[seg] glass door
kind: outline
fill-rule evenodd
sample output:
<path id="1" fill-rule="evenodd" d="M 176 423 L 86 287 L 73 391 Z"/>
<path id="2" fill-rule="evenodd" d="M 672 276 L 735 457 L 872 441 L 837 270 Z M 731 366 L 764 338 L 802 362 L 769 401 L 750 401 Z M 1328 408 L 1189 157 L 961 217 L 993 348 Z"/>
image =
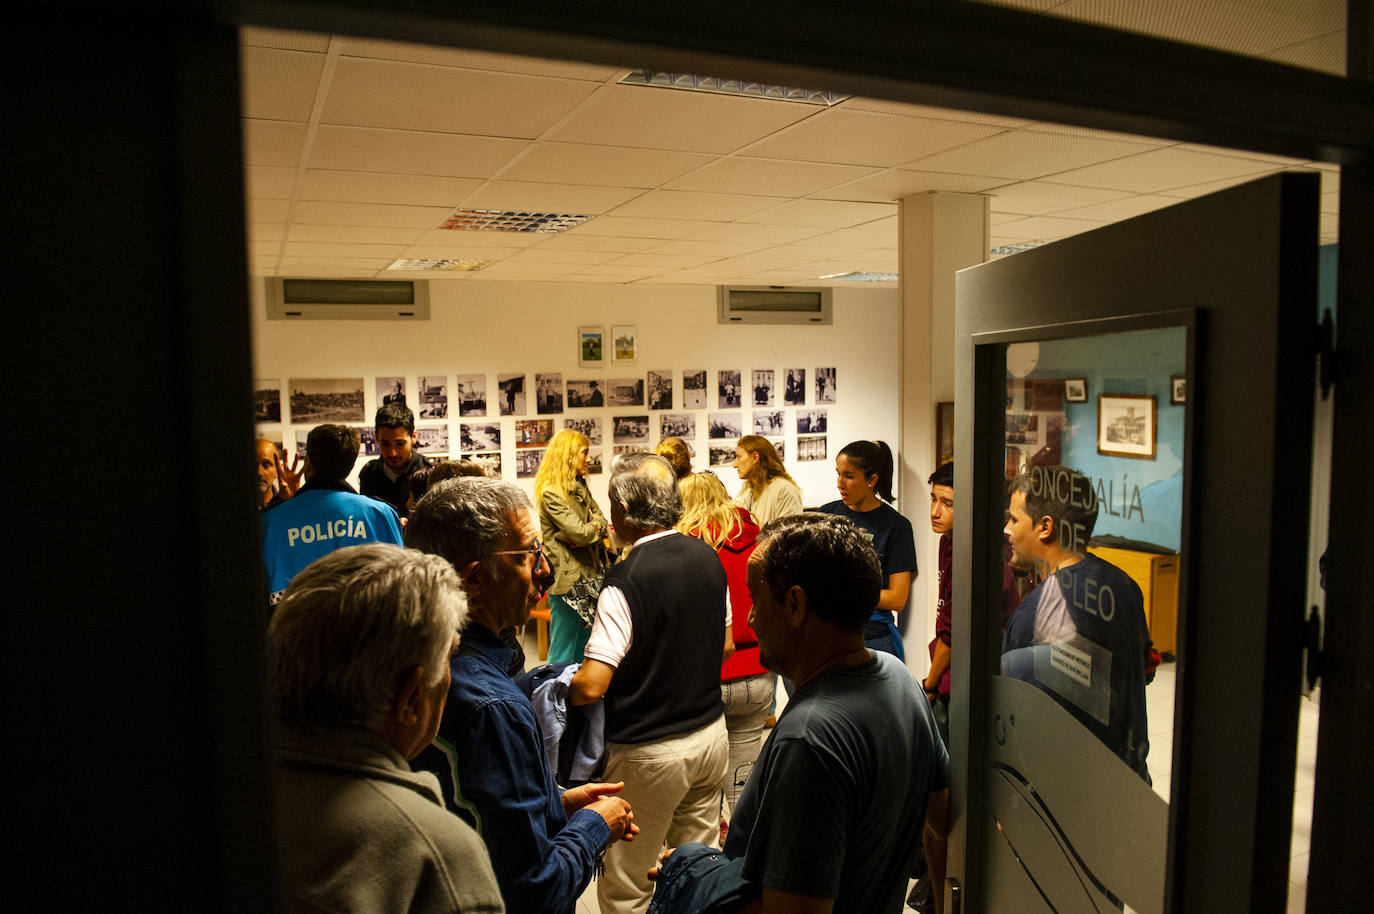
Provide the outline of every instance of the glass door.
<path id="1" fill-rule="evenodd" d="M 957 285 L 957 394 L 973 419 L 956 431 L 957 502 L 972 505 L 972 524 L 956 530 L 951 748 L 956 806 L 950 848 L 949 911 L 1284 910 L 1291 808 L 1263 797 L 1291 795 L 1301 656 L 1291 632 L 1302 617 L 1305 565 L 1284 558 L 1306 548 L 1311 359 L 1305 348 L 1315 296 L 1316 178 L 1283 174 L 959 273 Z"/>

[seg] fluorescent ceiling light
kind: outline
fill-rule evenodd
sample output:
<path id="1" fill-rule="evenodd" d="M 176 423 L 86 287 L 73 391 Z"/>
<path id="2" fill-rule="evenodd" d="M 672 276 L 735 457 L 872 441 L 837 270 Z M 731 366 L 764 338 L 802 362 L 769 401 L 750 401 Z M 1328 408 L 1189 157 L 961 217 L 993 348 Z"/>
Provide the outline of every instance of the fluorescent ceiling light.
<path id="1" fill-rule="evenodd" d="M 526 232 L 539 233 L 560 233 L 588 221 L 592 217 L 587 215 L 532 212 L 522 211 L 502 211 L 477 209 L 473 210 L 458 210 L 440 225 L 439 229 L 465 231 Z"/>
<path id="2" fill-rule="evenodd" d="M 398 259 L 388 266 L 387 270 L 434 271 L 477 271 L 491 264 L 491 260 L 424 259 Z"/>
<path id="3" fill-rule="evenodd" d="M 1041 246 L 1049 243 L 1043 240 L 1034 240 L 1020 243 L 999 246 L 990 249 L 990 253 L 996 255 L 1014 254 Z"/>
<path id="4" fill-rule="evenodd" d="M 762 83 L 689 74 L 673 73 L 643 69 L 632 71 L 620 80 L 621 84 L 650 86 L 762 98 L 768 98 L 826 106 L 833 105 L 849 97 L 838 93 L 809 89 L 769 85 Z"/>
<path id="5" fill-rule="evenodd" d="M 852 271 L 840 273 L 823 275 L 817 278 L 824 280 L 831 280 L 851 282 L 871 282 L 894 281 L 898 279 L 898 273 Z"/>

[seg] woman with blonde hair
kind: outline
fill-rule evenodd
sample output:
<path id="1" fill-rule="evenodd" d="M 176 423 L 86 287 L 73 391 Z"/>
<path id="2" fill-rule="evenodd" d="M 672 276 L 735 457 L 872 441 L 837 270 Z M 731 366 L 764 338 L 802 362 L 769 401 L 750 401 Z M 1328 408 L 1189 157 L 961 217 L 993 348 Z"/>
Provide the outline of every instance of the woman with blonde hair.
<path id="1" fill-rule="evenodd" d="M 747 510 L 733 503 L 723 483 L 713 473 L 694 473 L 679 481 L 684 511 L 676 527 L 682 533 L 699 538 L 714 548 L 726 572 L 731 609 L 731 628 L 736 650 L 721 666 L 721 690 L 729 741 L 729 764 L 722 784 L 726 801 L 725 810 L 727 822 L 762 745 L 765 723 L 774 695 L 774 678 L 760 663 L 757 637 L 747 621 L 753 604 L 746 583 L 746 568 L 758 538 L 759 526 Z"/>
<path id="2" fill-rule="evenodd" d="M 603 541 L 609 530 L 609 525 L 586 485 L 589 457 L 589 441 L 583 433 L 565 428 L 552 438 L 535 477 L 534 500 L 539 512 L 544 552 L 554 572 L 554 582 L 549 591 L 548 600 L 551 612 L 549 662 L 581 662 L 595 612 L 596 594 L 588 592 L 587 584 L 577 589 L 579 582 L 598 582 L 607 566 Z"/>
<path id="3" fill-rule="evenodd" d="M 769 440 L 759 435 L 746 435 L 738 440 L 734 467 L 744 484 L 735 498 L 735 503 L 749 511 L 761 528 L 778 517 L 801 513 L 803 509 L 800 489 L 784 468 L 781 458 Z"/>
<path id="4" fill-rule="evenodd" d="M 664 457 L 669 463 L 678 479 L 682 480 L 692 473 L 691 464 L 692 454 L 688 445 L 680 437 L 669 437 L 661 440 L 659 444 L 654 448 L 654 453 Z"/>

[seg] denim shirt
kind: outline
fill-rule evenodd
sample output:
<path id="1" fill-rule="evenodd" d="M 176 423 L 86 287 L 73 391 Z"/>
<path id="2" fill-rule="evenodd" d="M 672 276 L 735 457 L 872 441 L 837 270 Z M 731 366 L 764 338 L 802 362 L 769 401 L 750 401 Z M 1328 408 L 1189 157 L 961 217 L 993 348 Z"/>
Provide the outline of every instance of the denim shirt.
<path id="1" fill-rule="evenodd" d="M 447 808 L 472 822 L 486 844 L 508 911 L 535 914 L 574 914 L 578 898 L 590 882 L 599 854 L 610 840 L 610 829 L 597 813 L 581 809 L 568 819 L 544 751 L 541 733 L 529 700 L 505 674 L 513 652 L 491 631 L 475 624 L 462 633 L 462 650 L 451 661 L 452 682 L 436 740 L 412 761 L 412 768 L 433 772 L 440 779 Z"/>

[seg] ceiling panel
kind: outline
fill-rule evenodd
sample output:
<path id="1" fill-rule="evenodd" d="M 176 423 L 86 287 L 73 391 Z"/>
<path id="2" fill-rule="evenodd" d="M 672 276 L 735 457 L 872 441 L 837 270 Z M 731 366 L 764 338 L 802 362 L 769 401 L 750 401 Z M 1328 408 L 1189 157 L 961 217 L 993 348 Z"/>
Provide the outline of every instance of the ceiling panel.
<path id="1" fill-rule="evenodd" d="M 512 263 L 556 263 L 570 265 L 605 263 L 618 257 L 620 253 L 612 252 L 580 251 L 562 248 L 537 247 L 532 249 L 511 253 L 505 260 Z"/>
<path id="2" fill-rule="evenodd" d="M 248 165 L 244 167 L 245 192 L 248 197 L 290 199 L 293 195 L 298 168 L 292 167 Z"/>
<path id="3" fill-rule="evenodd" d="M 287 219 L 291 201 L 285 200 L 254 198 L 247 198 L 245 202 L 246 208 L 246 221 L 251 224 L 256 223 L 284 223 Z"/>
<path id="4" fill-rule="evenodd" d="M 995 213 L 1008 212 L 1030 215 L 1041 215 L 1069 208 L 1100 203 L 1128 196 L 1127 192 L 1096 188 L 1088 188 L 1034 181 L 1028 181 L 1000 187 L 989 192 L 991 211 Z"/>
<path id="5" fill-rule="evenodd" d="M 1133 196 L 1096 204 L 1062 210 L 1055 214 L 1066 218 L 1099 220 L 1106 223 L 1124 220 L 1171 205 L 1179 203 L 1179 199 L 1151 194 Z"/>
<path id="6" fill-rule="evenodd" d="M 607 212 L 643 193 L 640 188 L 589 186 L 498 180 L 484 183 L 479 190 L 462 200 L 464 208 L 570 214 L 598 214 Z"/>
<path id="7" fill-rule="evenodd" d="M 450 244 L 416 244 L 406 247 L 401 256 L 407 259 L 444 259 L 489 260 L 495 261 L 506 259 L 521 251 L 512 248 L 485 244 L 481 233 L 450 232 L 445 234 L 456 236 Z M 469 238 L 463 236 L 478 236 Z"/>
<path id="8" fill-rule="evenodd" d="M 421 233 L 415 238 L 414 243 L 420 245 L 446 246 L 458 243 L 478 245 L 495 248 L 525 248 L 542 243 L 549 235 L 518 232 L 458 230 L 436 228 Z"/>
<path id="9" fill-rule="evenodd" d="M 1187 151 L 1175 148 L 1163 148 L 1118 160 L 1067 171 L 1046 177 L 1046 181 L 1149 193 L 1153 193 L 1198 183 L 1258 174 L 1274 170 L 1274 166 L 1257 160 Z"/>
<path id="10" fill-rule="evenodd" d="M 818 199 L 846 200 L 876 202 L 894 202 L 908 196 L 933 191 L 964 193 L 978 193 L 1009 183 L 1007 178 L 978 175 L 967 175 L 914 171 L 893 168 L 814 195 Z"/>
<path id="11" fill-rule="evenodd" d="M 300 165 L 308 128 L 308 124 L 245 118 L 243 122 L 244 136 L 244 165 L 272 166 L 296 168 Z"/>
<path id="12" fill-rule="evenodd" d="M 630 253 L 654 247 L 662 243 L 662 239 L 654 238 L 619 236 L 609 236 L 605 237 L 564 233 L 549 238 L 540 243 L 541 248 L 560 249 L 580 251 Z"/>
<path id="13" fill-rule="evenodd" d="M 601 93 L 570 119 L 543 138 L 563 142 L 617 145 L 631 147 L 710 153 L 728 153 L 816 112 L 812 105 L 649 87 L 613 86 Z"/>
<path id="14" fill-rule="evenodd" d="M 603 65 L 551 60 L 517 55 L 361 38 L 341 38 L 336 41 L 341 56 L 400 61 L 446 67 L 472 69 L 602 82 L 624 73 L 624 69 Z"/>
<path id="15" fill-rule="evenodd" d="M 280 223 L 249 223 L 247 229 L 247 235 L 255 241 L 279 241 L 286 236 L 286 227 Z"/>
<path id="16" fill-rule="evenodd" d="M 455 177 L 489 177 L 529 144 L 526 140 L 423 132 L 332 126 L 321 126 L 316 133 L 308 163 L 312 168 Z"/>
<path id="17" fill-rule="evenodd" d="M 363 244 L 336 244 L 287 241 L 282 253 L 289 257 L 365 258 L 378 257 L 395 258 L 400 256 L 403 245 Z"/>
<path id="18" fill-rule="evenodd" d="M 1106 225 L 1105 221 L 1036 216 L 1012 221 L 999 225 L 993 233 L 997 238 L 1014 238 L 1020 240 L 1056 240 Z"/>
<path id="19" fill-rule="evenodd" d="M 1002 176 L 1021 179 L 1036 178 L 1066 170 L 1151 150 L 1155 147 L 1142 143 L 1088 138 L 1068 134 L 1023 130 L 1007 132 L 945 152 L 912 161 L 905 166 L 918 170 Z"/>
<path id="20" fill-rule="evenodd" d="M 324 52 L 330 47 L 330 36 L 326 34 L 254 27 L 242 27 L 240 31 L 240 44 L 246 47 L 262 47 Z"/>
<path id="21" fill-rule="evenodd" d="M 732 156 L 718 159 L 668 184 L 667 189 L 757 194 L 782 197 L 806 196 L 874 173 L 874 167 L 850 166 Z"/>
<path id="22" fill-rule="evenodd" d="M 741 221 L 756 223 L 809 226 L 821 228 L 846 228 L 894 215 L 896 211 L 895 204 L 889 204 L 819 200 L 798 200 L 776 206 L 769 210 L 749 217 Z"/>
<path id="23" fill-rule="evenodd" d="M 703 153 L 627 148 L 603 145 L 540 142 L 530 147 L 500 174 L 503 179 L 555 183 L 575 183 L 606 186 L 652 188 L 659 186 L 713 160 L 714 155 Z"/>
<path id="24" fill-rule="evenodd" d="M 302 176 L 296 196 L 305 199 L 332 201 L 422 205 L 456 206 L 483 183 L 480 179 L 388 174 L 364 172 L 309 169 Z"/>
<path id="25" fill-rule="evenodd" d="M 739 242 L 735 243 L 697 240 L 676 240 L 659 243 L 645 249 L 645 253 L 693 256 L 703 258 L 726 258 L 744 255 L 759 250 L 761 245 L 757 243 Z"/>
<path id="26" fill-rule="evenodd" d="M 292 241 L 304 241 L 334 243 L 373 243 L 406 244 L 411 242 L 418 236 L 414 228 L 391 228 L 372 226 L 317 225 L 295 223 L 291 227 L 287 237 Z"/>
<path id="27" fill-rule="evenodd" d="M 999 127 L 925 118 L 914 118 L 856 110 L 829 109 L 820 111 L 805 121 L 741 150 L 750 156 L 815 162 L 886 167 L 897 165 L 928 154 L 958 146 L 1002 132 Z"/>
<path id="28" fill-rule="evenodd" d="M 343 203 L 325 201 L 301 201 L 295 206 L 295 219 L 300 222 L 320 224 L 426 228 L 434 226 L 443 221 L 450 213 L 449 208 L 375 204 Z"/>
<path id="29" fill-rule="evenodd" d="M 741 242 L 767 244 L 783 244 L 821 234 L 821 230 L 811 227 L 738 223 L 732 223 L 713 227 L 692 236 L 693 240 L 704 240 L 726 242 Z"/>
<path id="30" fill-rule="evenodd" d="M 1010 128 L 1023 126 L 1032 122 L 1019 118 L 894 101 L 856 97 L 845 101 L 842 106 L 847 109 L 870 111 L 913 117 L 926 117 Z"/>
<path id="31" fill-rule="evenodd" d="M 274 120 L 306 122 L 310 120 L 325 61 L 325 54 L 267 48 L 245 47 L 241 52 L 242 113 L 244 117 Z"/>
<path id="32" fill-rule="evenodd" d="M 716 228 L 720 223 L 699 220 L 634 218 L 614 216 L 599 216 L 569 231 L 583 235 L 589 235 L 667 239 L 682 238 Z"/>
<path id="33" fill-rule="evenodd" d="M 733 194 L 656 190 L 647 192 L 618 208 L 614 215 L 632 217 L 706 220 L 711 221 L 733 221 L 777 205 L 779 200 L 774 197 Z"/>

